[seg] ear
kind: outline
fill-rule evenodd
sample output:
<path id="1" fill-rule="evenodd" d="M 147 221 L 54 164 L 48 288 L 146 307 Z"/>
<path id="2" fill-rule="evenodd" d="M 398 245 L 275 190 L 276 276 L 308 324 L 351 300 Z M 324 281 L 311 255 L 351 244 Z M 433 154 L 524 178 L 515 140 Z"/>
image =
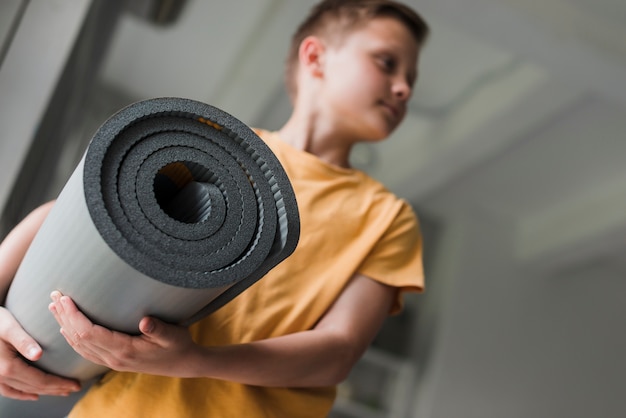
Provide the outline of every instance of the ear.
<path id="1" fill-rule="evenodd" d="M 299 48 L 299 59 L 300 67 L 314 77 L 318 78 L 323 76 L 325 46 L 320 38 L 313 36 L 309 36 L 302 41 Z"/>

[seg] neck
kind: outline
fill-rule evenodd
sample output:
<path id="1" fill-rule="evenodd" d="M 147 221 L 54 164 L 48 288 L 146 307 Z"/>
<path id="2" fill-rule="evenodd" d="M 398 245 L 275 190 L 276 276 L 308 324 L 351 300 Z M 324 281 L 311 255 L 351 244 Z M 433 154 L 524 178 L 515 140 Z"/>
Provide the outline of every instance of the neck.
<path id="1" fill-rule="evenodd" d="M 339 133 L 333 130 L 332 127 L 317 122 L 322 119 L 315 112 L 300 112 L 294 111 L 289 119 L 286 123 L 278 132 L 281 139 L 285 142 L 296 148 L 315 155 L 322 160 L 330 164 L 346 168 L 350 168 L 349 159 L 352 144 L 342 141 Z"/>

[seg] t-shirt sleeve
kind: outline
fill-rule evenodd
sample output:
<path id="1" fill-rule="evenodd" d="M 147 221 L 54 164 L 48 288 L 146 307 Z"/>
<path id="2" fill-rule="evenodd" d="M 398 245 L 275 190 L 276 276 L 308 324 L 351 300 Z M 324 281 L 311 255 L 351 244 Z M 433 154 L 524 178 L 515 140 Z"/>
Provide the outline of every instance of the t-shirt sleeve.
<path id="1" fill-rule="evenodd" d="M 422 237 L 417 216 L 411 207 L 407 202 L 402 201 L 402 206 L 394 220 L 373 248 L 371 252 L 360 268 L 359 272 L 375 280 L 387 285 L 398 288 L 398 292 L 390 313 L 395 314 L 401 311 L 403 304 L 402 300 L 404 292 L 422 292 L 424 288 L 424 278 L 422 256 Z"/>

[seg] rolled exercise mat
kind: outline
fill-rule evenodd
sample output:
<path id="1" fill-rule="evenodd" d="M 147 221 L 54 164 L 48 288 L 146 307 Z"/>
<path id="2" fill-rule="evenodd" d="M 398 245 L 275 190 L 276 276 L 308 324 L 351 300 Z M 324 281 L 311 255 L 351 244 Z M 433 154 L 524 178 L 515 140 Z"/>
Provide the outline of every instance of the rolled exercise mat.
<path id="1" fill-rule="evenodd" d="M 158 98 L 132 104 L 114 115 L 99 128 L 31 245 L 9 289 L 6 305 L 20 323 L 43 347 L 43 357 L 34 364 L 46 371 L 86 382 L 107 370 L 76 355 L 59 333 L 59 327 L 47 308 L 50 293 L 56 289 L 73 298 L 81 310 L 94 322 L 127 333 L 139 333 L 138 324 L 143 315 L 151 315 L 169 322 L 188 325 L 210 314 L 246 289 L 293 252 L 299 238 L 299 216 L 293 189 L 279 161 L 263 141 L 247 126 L 232 116 L 210 105 L 182 98 Z M 44 397 L 34 403 L 0 398 L 0 418 L 51 417 L 55 407 L 62 417 L 77 399 Z"/>

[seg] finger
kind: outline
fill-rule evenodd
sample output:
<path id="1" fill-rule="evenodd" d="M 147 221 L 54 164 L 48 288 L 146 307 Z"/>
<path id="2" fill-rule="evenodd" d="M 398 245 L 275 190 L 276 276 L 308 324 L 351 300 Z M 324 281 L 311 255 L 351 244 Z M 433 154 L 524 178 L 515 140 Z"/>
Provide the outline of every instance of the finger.
<path id="1" fill-rule="evenodd" d="M 62 296 L 56 304 L 61 306 L 59 315 L 61 319 L 62 325 L 60 331 L 63 336 L 71 347 L 79 354 L 86 359 L 92 362 L 110 367 L 112 355 L 115 350 L 124 345 L 123 339 L 129 336 L 115 332 L 93 323 L 78 309 L 73 301 L 68 296 Z"/>
<path id="2" fill-rule="evenodd" d="M 53 314 L 55 318 L 59 325 L 64 326 L 66 319 L 66 313 L 63 305 L 61 302 L 61 297 L 63 296 L 60 292 L 55 290 L 49 295 L 52 301 L 49 305 L 49 309 Z"/>
<path id="3" fill-rule="evenodd" d="M 2 316 L 0 331 L 0 338 L 8 343 L 12 346 L 23 356 L 29 360 L 34 361 L 38 360 L 42 354 L 42 347 L 26 332 L 9 311 L 4 308 L 0 308 Z"/>
<path id="4" fill-rule="evenodd" d="M 183 338 L 183 334 L 189 333 L 186 328 L 170 324 L 153 317 L 143 317 L 139 324 L 139 329 L 148 341 L 163 347 L 169 346 L 174 341 L 179 341 Z"/>
<path id="5" fill-rule="evenodd" d="M 60 332 L 71 347 L 79 354 L 89 360 L 100 364 L 99 357 L 92 347 L 90 340 L 96 326 L 79 310 L 71 299 L 57 291 L 53 291 L 50 296 L 52 300 L 49 306 L 49 309 L 61 327 Z"/>
<path id="6" fill-rule="evenodd" d="M 56 311 L 55 315 L 59 317 L 59 321 L 63 328 L 67 331 L 69 335 L 76 336 L 77 340 L 90 334 L 94 327 L 94 325 L 77 307 L 71 298 L 67 296 L 61 296 L 53 305 Z"/>
<path id="7" fill-rule="evenodd" d="M 0 384 L 0 395 L 9 398 L 26 401 L 31 400 L 38 400 L 39 398 L 38 394 L 25 392 L 16 389 L 6 384 Z"/>
<path id="8" fill-rule="evenodd" d="M 43 352 L 38 343 L 28 335 L 10 312 L 4 308 L 0 308 L 0 364 L 0 393 L 10 397 L 27 400 L 36 399 L 38 394 L 60 395 L 79 390 L 80 386 L 75 381 L 48 374 L 28 364 L 23 358 L 33 361 L 39 360 Z"/>
<path id="9" fill-rule="evenodd" d="M 53 383 L 49 383 L 45 378 L 37 384 L 13 379 L 7 379 L 3 384 L 3 391 L 9 392 L 9 388 L 16 392 L 6 396 L 13 397 L 20 394 L 27 396 L 31 399 L 35 398 L 40 395 L 53 396 L 67 396 L 72 393 L 80 390 L 80 386 L 77 382 L 50 375 L 49 376 L 54 377 Z"/>
<path id="10" fill-rule="evenodd" d="M 75 303 L 69 296 L 63 295 L 57 291 L 53 291 L 50 296 L 52 301 L 49 305 L 49 309 L 61 327 L 62 333 L 67 338 L 77 344 L 90 338 L 99 337 L 106 329 L 95 324 L 79 309 Z"/>
<path id="11" fill-rule="evenodd" d="M 145 317 L 143 318 L 142 318 L 139 324 L 139 329 L 144 335 L 149 336 L 155 335 L 158 331 L 156 328 L 157 328 L 156 320 L 153 318 L 149 317 Z"/>
<path id="12" fill-rule="evenodd" d="M 1 384 L 8 386 L 20 392 L 35 394 L 50 394 L 57 395 L 76 391 L 80 389 L 78 382 L 65 378 L 46 373 L 27 363 L 13 352 L 13 359 L 9 357 L 10 353 L 6 352 L 7 347 L 2 347 L 3 352 L 2 357 L 4 361 L 2 365 L 2 369 Z"/>

